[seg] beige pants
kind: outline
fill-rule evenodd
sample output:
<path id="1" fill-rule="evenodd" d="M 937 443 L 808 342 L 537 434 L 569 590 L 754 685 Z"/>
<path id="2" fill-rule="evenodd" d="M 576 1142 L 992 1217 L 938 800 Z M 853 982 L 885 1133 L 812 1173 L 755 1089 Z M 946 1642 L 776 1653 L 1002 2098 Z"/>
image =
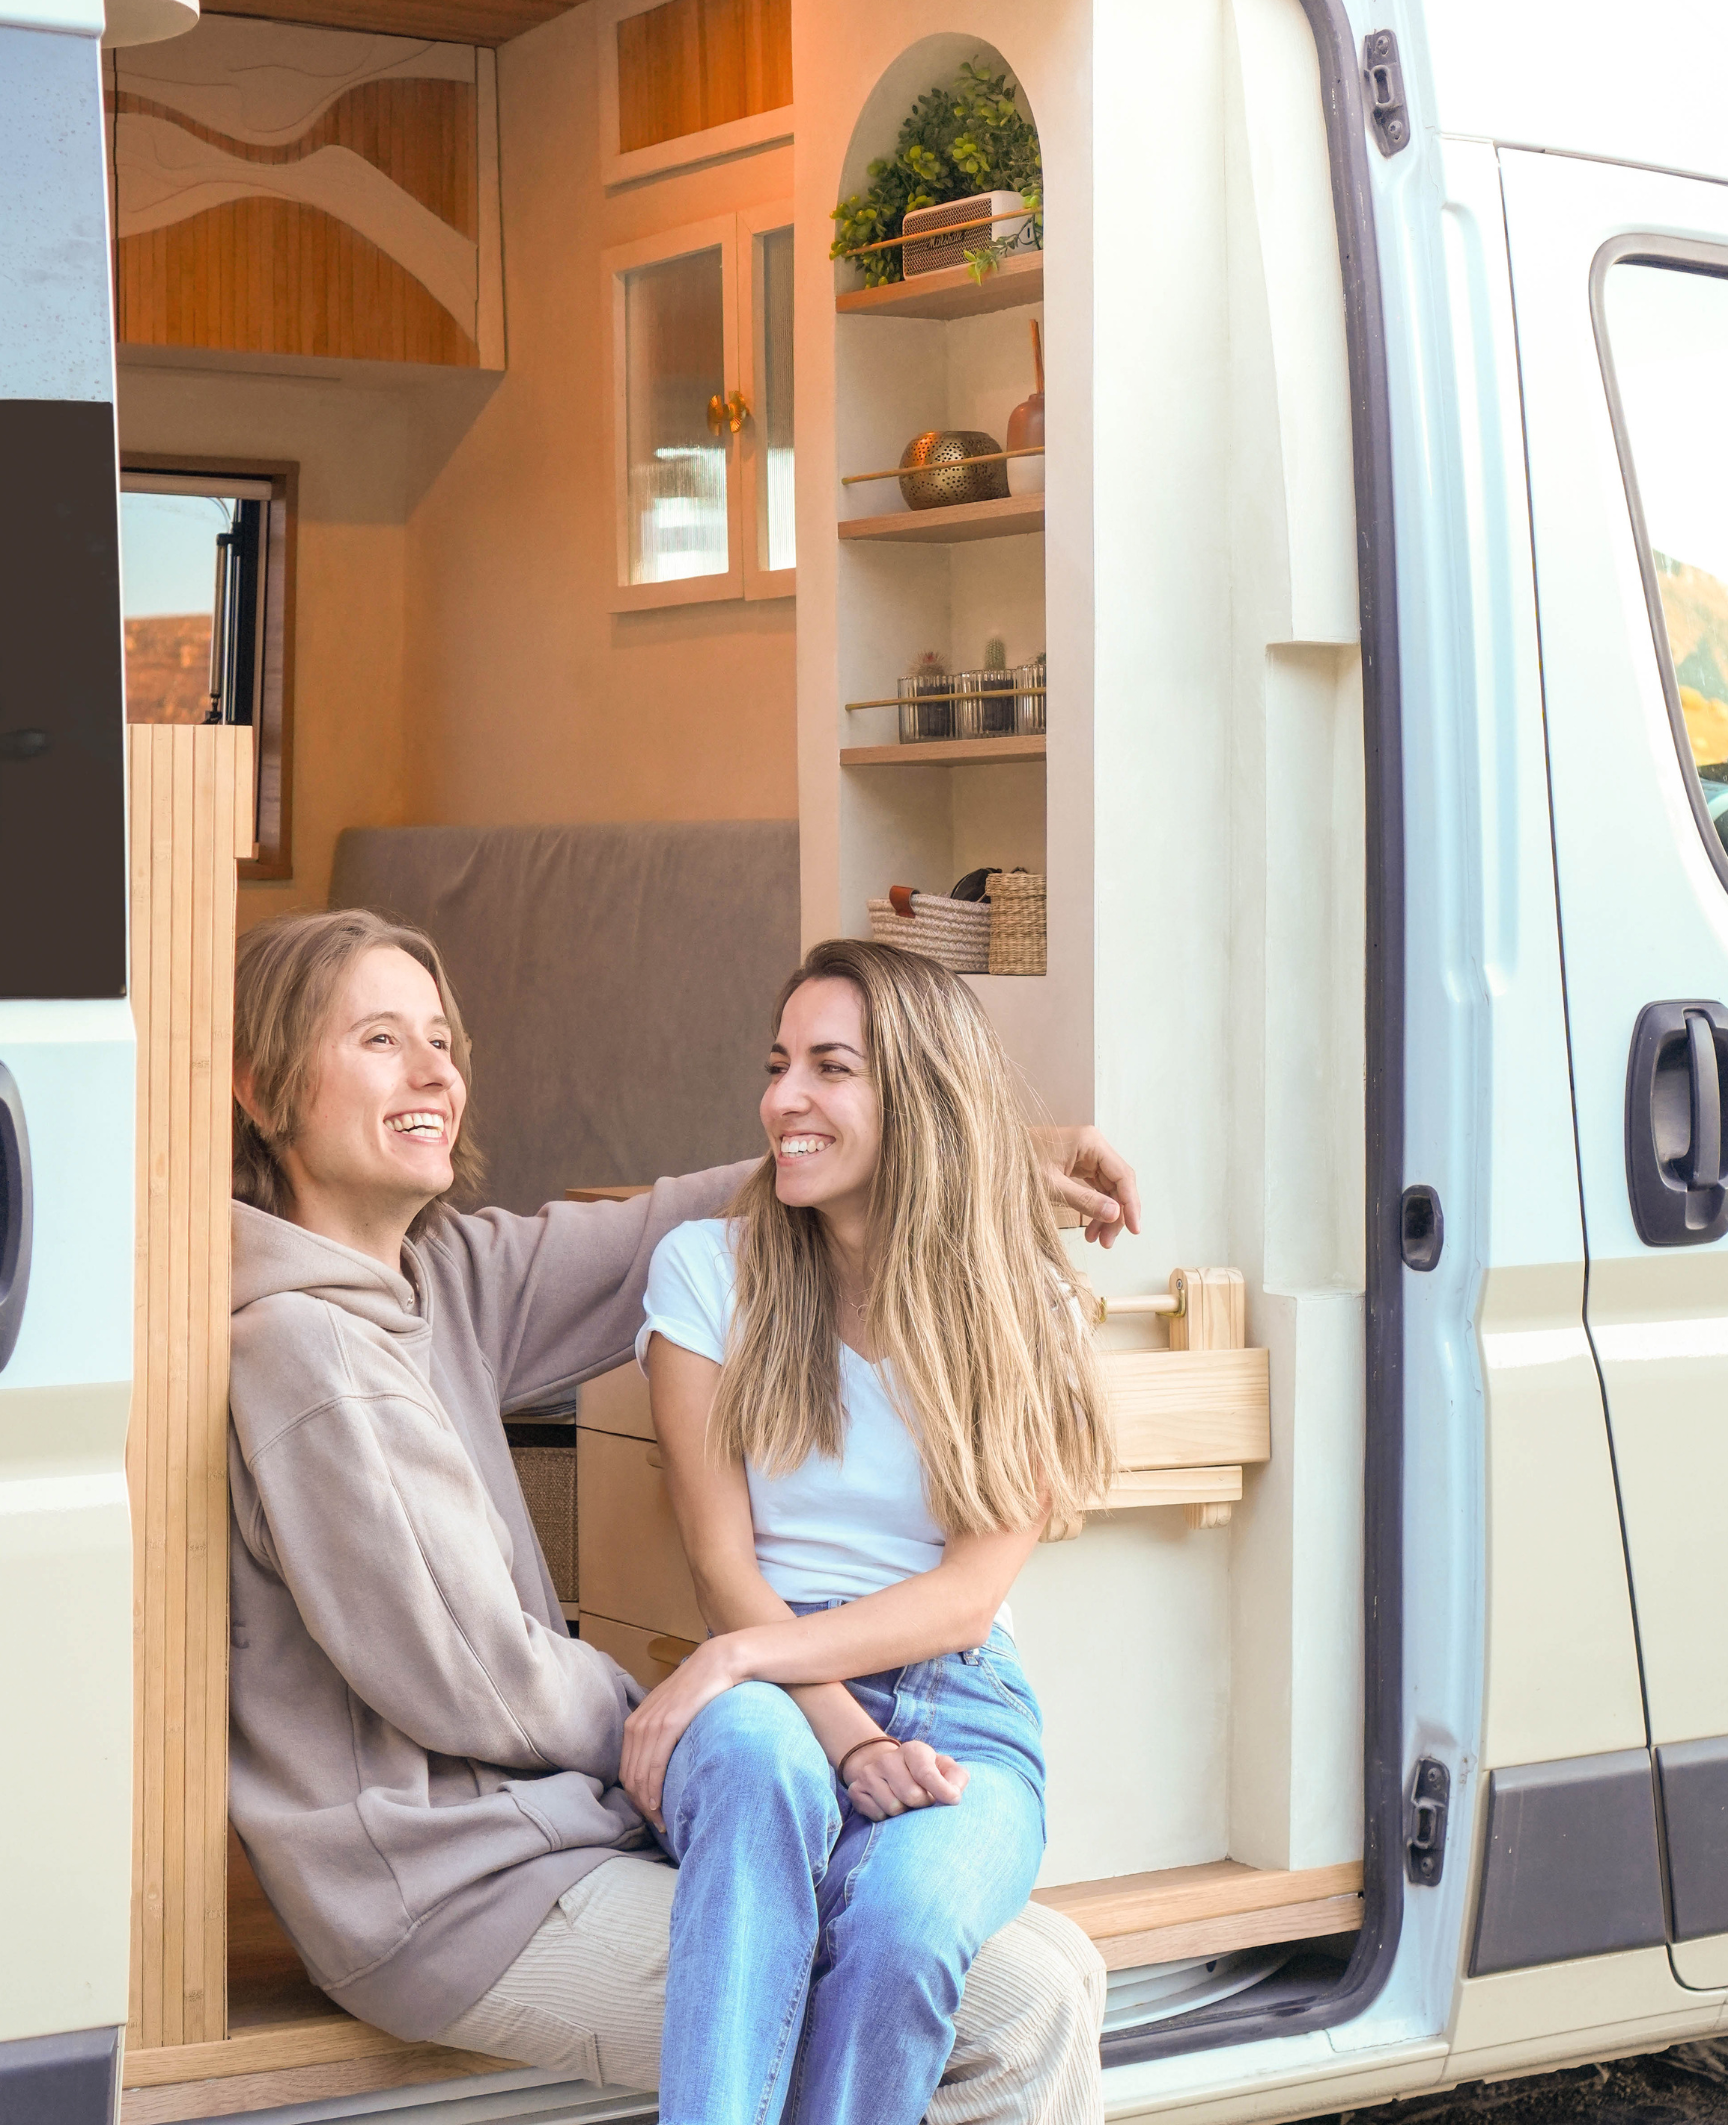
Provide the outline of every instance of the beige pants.
<path id="1" fill-rule="evenodd" d="M 600 1866 L 568 1891 L 510 1969 L 482 1999 L 440 2034 L 441 2042 L 621 2087 L 651 2089 L 657 2084 L 674 1869 L 624 1855 Z M 1104 2005 L 1105 1970 L 1091 1942 L 1068 1919 L 1032 1904 L 1020 1917 L 984 1944 L 971 1967 L 960 2007 L 949 2068 L 926 2113 L 931 2125 L 1102 2125 L 1098 2040 Z"/>

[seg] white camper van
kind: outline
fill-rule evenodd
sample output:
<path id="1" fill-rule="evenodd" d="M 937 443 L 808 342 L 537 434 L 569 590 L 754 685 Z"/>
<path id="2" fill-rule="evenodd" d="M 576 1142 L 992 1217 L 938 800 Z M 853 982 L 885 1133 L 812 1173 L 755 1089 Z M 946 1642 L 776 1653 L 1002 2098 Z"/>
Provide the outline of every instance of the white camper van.
<path id="1" fill-rule="evenodd" d="M 1728 1079 L 1728 16 L 1696 0 L 1636 11 L 1522 0 L 680 0 L 223 0 L 45 0 L 0 0 L 0 2106 L 6 2125 L 390 2119 L 405 2125 L 646 2117 L 645 2099 L 370 2029 L 313 1989 L 226 1825 L 227 1048 L 234 930 L 288 908 L 368 901 L 429 925 L 479 1028 L 474 1112 L 510 1208 L 746 1155 L 765 1010 L 800 941 L 900 922 L 961 950 L 1039 1109 L 1097 1123 L 1139 1169 L 1144 1232 L 1090 1258 L 1125 1473 L 1075 1540 L 1042 1546 L 1014 1593 L 1021 1651 L 1047 1711 L 1051 1834 L 1038 1893 L 1092 1933 L 1112 1974 L 1103 2049 L 1108 2116 L 1278 2121 L 1705 2036 L 1728 2013 Z M 501 1412 L 571 1624 L 652 1682 L 700 1633 L 637 1377 L 615 1372 L 559 1407 Z M 921 247 L 871 205 L 930 90 L 988 96 L 1042 174 L 949 195 Z M 900 477 L 911 438 L 960 485 Z M 983 910 L 953 883 L 1024 872 Z"/>

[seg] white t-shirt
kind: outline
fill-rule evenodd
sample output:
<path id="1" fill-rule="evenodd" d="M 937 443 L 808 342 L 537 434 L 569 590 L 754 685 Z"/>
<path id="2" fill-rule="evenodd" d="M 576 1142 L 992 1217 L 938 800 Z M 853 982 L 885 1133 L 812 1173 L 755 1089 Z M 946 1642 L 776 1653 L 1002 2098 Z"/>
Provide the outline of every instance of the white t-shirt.
<path id="1" fill-rule="evenodd" d="M 916 1444 L 888 1395 L 880 1371 L 842 1342 L 839 1347 L 839 1377 L 846 1418 L 843 1459 L 835 1461 L 813 1451 L 799 1468 L 774 1479 L 746 1460 L 757 1559 L 767 1583 L 787 1602 L 818 1602 L 866 1595 L 940 1564 L 946 1539 L 928 1510 Z M 675 1228 L 661 1240 L 652 1258 L 637 1354 L 643 1364 L 653 1334 L 721 1364 L 734 1304 L 735 1264 L 726 1222 L 702 1219 Z M 1007 1607 L 996 1619 L 1012 1631 Z"/>

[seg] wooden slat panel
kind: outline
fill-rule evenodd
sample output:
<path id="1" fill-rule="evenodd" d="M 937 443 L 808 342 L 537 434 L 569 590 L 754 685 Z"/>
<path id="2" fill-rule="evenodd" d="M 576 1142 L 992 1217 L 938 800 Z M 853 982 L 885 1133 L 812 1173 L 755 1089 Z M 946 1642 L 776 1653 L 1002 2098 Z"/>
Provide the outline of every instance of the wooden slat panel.
<path id="1" fill-rule="evenodd" d="M 444 2048 L 433 2043 L 399 2044 L 392 2038 L 392 2050 L 364 2057 L 255 2072 L 232 2078 L 189 2079 L 166 2087 L 128 2088 L 121 2101 L 120 2125 L 177 2125 L 177 2121 L 221 2117 L 410 2086 L 441 2083 L 467 2076 L 520 2070 L 520 2063 Z M 226 2046 L 203 2047 L 221 2053 Z"/>
<path id="2" fill-rule="evenodd" d="M 136 1369 L 128 1464 L 138 1551 L 135 1638 L 136 1697 L 133 1970 L 128 2046 L 135 2051 L 219 2042 L 225 2031 L 227 1531 L 226 1477 L 229 1145 L 228 1060 L 231 1038 L 236 832 L 250 805 L 250 732 L 166 725 L 129 728 L 133 911 L 132 999 L 138 1038 L 138 1229 Z"/>
<path id="3" fill-rule="evenodd" d="M 1107 1970 L 1133 1969 L 1192 1957 L 1221 1955 L 1241 1949 L 1357 1931 L 1363 1923 L 1363 1902 L 1359 1894 L 1335 1897 L 1109 1938 L 1098 1943 Z"/>
<path id="4" fill-rule="evenodd" d="M 1035 1900 L 1066 1915 L 1094 1940 L 1305 1904 L 1334 1897 L 1359 1895 L 1363 1873 L 1359 1860 L 1300 1870 L 1265 1870 L 1225 1861 L 1057 1886 L 1035 1891 Z"/>
<path id="5" fill-rule="evenodd" d="M 1114 1352 L 1100 1357 L 1122 1466 L 1129 1469 L 1260 1463 L 1270 1458 L 1269 1368 L 1266 1350 Z"/>

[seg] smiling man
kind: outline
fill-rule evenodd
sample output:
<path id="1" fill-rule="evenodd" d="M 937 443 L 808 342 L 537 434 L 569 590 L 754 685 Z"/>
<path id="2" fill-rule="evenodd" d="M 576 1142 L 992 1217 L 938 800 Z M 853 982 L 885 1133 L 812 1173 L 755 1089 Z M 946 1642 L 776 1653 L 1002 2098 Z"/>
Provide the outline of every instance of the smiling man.
<path id="1" fill-rule="evenodd" d="M 231 1815 L 265 1891 L 319 1986 L 355 2014 L 406 2038 L 448 2038 L 485 2003 L 489 2049 L 585 2079 L 651 2089 L 657 2073 L 671 1883 L 618 1779 L 624 1718 L 641 1691 L 601 1652 L 569 1636 L 510 1459 L 501 1418 L 622 1363 L 632 1351 L 652 1249 L 672 1225 L 721 1212 L 754 1163 L 668 1180 L 626 1204 L 550 1204 L 536 1216 L 455 1213 L 445 1198 L 474 1190 L 479 1166 L 465 1129 L 468 1040 L 435 950 L 423 935 L 353 910 L 276 919 L 241 939 L 236 984 L 232 1427 Z M 1036 1907 L 997 1936 L 974 1963 L 931 2125 L 1091 2119 L 1103 1971 L 1089 1943 L 1065 1921 Z M 1101 1233 L 1138 1228 L 1132 1175 L 1092 1131 L 1054 1132 L 1052 1184 Z"/>

